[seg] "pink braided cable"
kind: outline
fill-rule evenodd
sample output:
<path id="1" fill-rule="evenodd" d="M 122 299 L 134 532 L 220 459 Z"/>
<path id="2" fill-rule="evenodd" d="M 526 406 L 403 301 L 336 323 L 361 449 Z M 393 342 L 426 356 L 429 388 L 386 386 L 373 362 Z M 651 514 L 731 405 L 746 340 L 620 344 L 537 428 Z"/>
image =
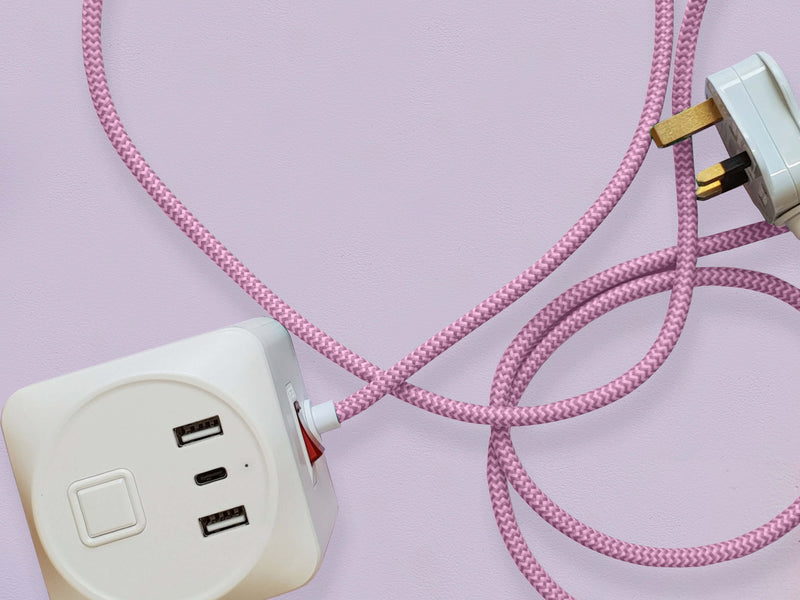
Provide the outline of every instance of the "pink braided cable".
<path id="1" fill-rule="evenodd" d="M 697 216 L 693 182 L 694 174 L 691 140 L 676 146 L 674 152 L 678 206 L 678 239 L 669 306 L 660 333 L 644 357 L 625 373 L 606 385 L 562 402 L 567 413 L 587 412 L 606 405 L 630 393 L 650 377 L 668 357 L 680 336 L 691 302 L 698 248 L 697 237 Z M 511 473 L 520 488 L 527 492 L 532 490 L 521 485 L 527 481 L 538 491 L 523 469 L 524 477 L 516 470 L 504 471 L 501 466 L 514 456 L 518 460 L 508 429 L 492 426 L 487 463 L 487 477 L 492 505 L 498 527 L 508 550 L 521 572 L 546 600 L 573 598 L 549 576 L 533 555 L 524 539 L 514 513 L 507 482 Z M 706 0 L 689 0 L 679 34 L 673 89 L 673 113 L 679 112 L 690 105 L 690 90 L 694 51 Z M 619 286 L 591 300 L 560 323 L 541 341 L 545 351 L 531 354 L 532 364 L 522 373 L 533 375 L 537 369 L 536 359 L 543 360 L 563 342 L 566 331 L 575 331 L 601 314 L 604 304 L 613 304 L 612 296 L 616 295 L 618 303 L 635 298 L 631 288 L 649 280 L 640 278 Z M 490 396 L 490 406 L 501 405 L 512 390 L 521 393 L 521 383 L 511 388 L 514 372 L 509 369 L 509 360 L 500 360 Z M 612 538 L 607 539 L 597 531 L 597 536 L 580 536 L 583 524 L 573 517 L 563 528 L 564 532 L 582 542 L 592 542 L 598 537 L 607 544 L 593 544 L 592 548 L 612 556 L 622 555 L 623 542 Z M 530 493 L 523 496 L 536 509 L 542 509 L 537 497 Z M 517 352 L 513 342 L 503 359 Z M 518 337 L 516 343 L 524 341 Z"/>
<path id="2" fill-rule="evenodd" d="M 673 34 L 673 0 L 656 0 L 654 52 L 644 108 L 629 148 L 608 186 L 576 224 L 534 265 L 385 371 L 353 352 L 301 316 L 258 279 L 197 220 L 156 175 L 128 137 L 111 99 L 103 64 L 101 38 L 102 0 L 84 0 L 82 39 L 86 72 L 93 103 L 106 133 L 120 157 L 156 203 L 185 234 L 267 312 L 308 345 L 369 384 L 336 405 L 340 422 L 353 417 L 389 393 L 435 414 L 464 421 L 491 425 L 487 476 L 493 508 L 502 537 L 520 570 L 546 600 L 571 598 L 536 562 L 519 530 L 511 504 L 508 483 L 549 523 L 582 545 L 618 559 L 647 566 L 699 566 L 736 558 L 754 552 L 779 538 L 800 522 L 800 499 L 766 525 L 732 540 L 695 548 L 653 548 L 621 541 L 595 530 L 564 512 L 534 484 L 522 465 L 511 443 L 509 427 L 556 421 L 589 412 L 622 398 L 647 380 L 667 359 L 682 332 L 691 301 L 693 288 L 699 284 L 737 287 L 768 293 L 800 309 L 800 290 L 776 278 L 762 273 L 724 268 L 695 269 L 697 257 L 727 250 L 781 234 L 784 230 L 760 223 L 698 239 L 691 142 L 680 144 L 675 150 L 676 185 L 678 196 L 678 245 L 617 265 L 570 288 L 540 311 L 513 340 L 500 361 L 493 382 L 489 406 L 456 401 L 409 384 L 406 380 L 429 362 L 531 290 L 573 254 L 612 211 L 636 175 L 650 146 L 649 129 L 661 116 L 669 73 Z M 671 291 L 669 306 L 660 333 L 644 357 L 627 372 L 598 389 L 561 401 L 535 407 L 518 407 L 521 396 L 538 369 L 563 342 L 588 323 L 623 304 L 662 291 Z M 690 0 L 685 12 L 677 45 L 673 102 L 673 113 L 689 106 L 694 53 L 706 0 Z"/>
<path id="3" fill-rule="evenodd" d="M 656 0 L 656 36 L 651 70 L 645 105 L 632 141 L 617 171 L 604 191 L 584 215 L 539 261 L 455 322 L 431 338 L 389 370 L 384 371 L 338 342 L 299 314 L 275 294 L 205 228 L 162 182 L 134 145 L 123 126 L 110 95 L 103 62 L 101 32 L 103 0 L 84 0 L 82 30 L 84 62 L 92 100 L 101 123 L 111 143 L 125 164 L 155 202 L 186 235 L 252 298 L 291 332 L 321 354 L 358 377 L 382 387 L 365 388 L 337 404 L 337 413 L 341 422 L 358 414 L 390 391 L 415 405 L 415 400 L 434 401 L 437 414 L 472 422 L 472 410 L 479 422 L 496 422 L 483 416 L 487 406 L 454 401 L 431 393 L 408 395 L 403 382 L 427 363 L 516 301 L 549 275 L 573 253 L 605 219 L 627 189 L 641 166 L 650 144 L 649 130 L 661 114 L 668 81 L 672 40 L 672 0 Z M 525 420 L 526 410 L 514 407 L 497 411 L 489 407 L 489 414 L 496 414 L 499 423 L 507 422 L 509 413 L 517 413 L 513 424 L 533 424 Z"/>
<path id="4" fill-rule="evenodd" d="M 637 386 L 663 363 L 681 332 L 691 300 L 691 289 L 698 285 L 717 285 L 761 291 L 781 299 L 800 310 L 800 290 L 770 275 L 735 269 L 719 268 L 694 269 L 698 252 L 707 253 L 705 240 L 698 245 L 696 234 L 697 223 L 691 142 L 686 142 L 675 148 L 676 184 L 678 194 L 679 238 L 677 249 L 665 254 L 657 253 L 620 265 L 573 287 L 542 310 L 518 335 L 503 355 L 495 375 L 490 401 L 493 406 L 516 405 L 533 376 L 552 353 L 571 336 L 591 321 L 623 304 L 654 293 L 672 290 L 669 309 L 661 333 L 643 360 L 617 380 L 593 392 L 544 407 L 556 414 L 549 417 L 554 420 L 588 412 L 615 400 Z M 666 567 L 692 567 L 708 565 L 748 555 L 777 540 L 800 523 L 800 498 L 766 524 L 731 540 L 693 548 L 657 548 L 625 542 L 591 528 L 567 513 L 538 488 L 525 470 L 512 444 L 509 427 L 493 426 L 490 438 L 487 476 L 493 508 L 501 534 L 518 567 L 544 598 L 570 598 L 569 594 L 552 581 L 533 556 L 522 535 L 516 520 L 507 483 L 549 524 L 584 546 L 611 557 L 640 565 Z M 673 113 L 689 107 L 693 57 L 705 0 L 689 0 L 678 43 L 673 91 Z M 667 261 L 674 263 L 672 268 L 663 270 Z M 738 234 L 755 228 L 738 229 Z M 662 339 L 668 342 L 659 348 Z"/>
<path id="5" fill-rule="evenodd" d="M 377 401 L 453 345 L 516 301 L 548 276 L 578 249 L 607 217 L 627 190 L 642 165 L 650 144 L 650 129 L 658 120 L 662 111 L 669 73 L 672 46 L 673 24 L 673 9 L 670 0 L 657 0 L 656 5 L 656 31 L 651 70 L 644 107 L 632 140 L 614 176 L 599 197 L 569 231 L 532 266 L 460 318 L 433 336 L 389 369 L 372 380 L 368 385 L 337 404 L 337 412 L 341 422 L 356 415 Z"/>

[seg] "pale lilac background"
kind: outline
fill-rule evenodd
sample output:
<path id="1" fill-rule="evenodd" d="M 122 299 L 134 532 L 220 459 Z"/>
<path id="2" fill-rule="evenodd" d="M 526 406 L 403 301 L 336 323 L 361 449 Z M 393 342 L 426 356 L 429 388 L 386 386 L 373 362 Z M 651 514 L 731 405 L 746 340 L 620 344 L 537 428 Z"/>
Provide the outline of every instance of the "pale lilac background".
<path id="1" fill-rule="evenodd" d="M 104 22 L 110 83 L 119 109 L 137 145 L 180 198 L 273 289 L 339 340 L 386 367 L 525 268 L 567 229 L 603 188 L 626 148 L 643 99 L 651 46 L 652 10 L 649 2 L 352 1 L 329 3 L 112 0 Z M 79 41 L 80 2 L 4 2 L 0 11 L 0 274 L 0 399 L 23 385 L 261 314 L 260 310 L 177 231 L 144 194 L 110 148 L 93 114 L 83 78 Z M 687 330 L 671 360 L 647 385 L 618 404 L 577 420 L 514 433 L 525 462 L 548 494 L 591 525 L 623 538 L 646 544 L 693 545 L 731 537 L 765 522 L 800 494 L 800 408 L 796 398 L 800 316 L 775 301 L 742 291 L 698 290 Z M 507 555 L 495 527 L 484 483 L 486 428 L 445 421 L 390 398 L 325 439 L 342 509 L 322 570 L 310 585 L 288 599 L 532 598 L 532 592 Z M 670 152 L 653 152 L 639 178 L 607 224 L 556 276 L 413 380 L 464 401 L 485 402 L 492 370 L 506 343 L 539 306 L 573 282 L 611 264 L 672 243 L 675 229 Z M 562 585 L 580 599 L 791 599 L 800 594 L 800 531 L 745 560 L 698 570 L 657 570 L 623 564 L 584 550 L 523 509 L 521 524 L 536 554 Z M 640 357 L 657 332 L 667 299 L 665 295 L 628 306 L 592 325 L 559 351 L 532 386 L 526 402 L 552 401 L 606 382 Z M 697 74 L 706 75 L 763 48 L 772 52 L 800 90 L 799 19 L 794 2 L 712 1 L 702 32 Z M 0 449 L 0 598 L 41 600 L 47 598 L 3 446 Z M 702 262 L 756 267 L 800 284 L 798 241 L 785 237 Z M 359 387 L 354 378 L 297 345 L 308 386 L 315 400 L 338 400 Z M 759 218 L 743 192 L 701 206 L 701 228 L 707 234 Z M 701 167 L 722 158 L 720 142 L 710 132 L 695 143 Z"/>

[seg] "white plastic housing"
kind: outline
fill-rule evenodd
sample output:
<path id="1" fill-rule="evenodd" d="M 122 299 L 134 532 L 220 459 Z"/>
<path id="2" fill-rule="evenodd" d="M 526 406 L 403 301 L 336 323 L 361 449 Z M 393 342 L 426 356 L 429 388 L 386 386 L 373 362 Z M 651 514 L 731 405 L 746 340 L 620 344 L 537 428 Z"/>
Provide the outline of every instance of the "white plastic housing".
<path id="1" fill-rule="evenodd" d="M 787 225 L 800 239 L 800 110 L 786 77 L 775 61 L 766 53 L 760 52 L 707 78 L 706 83 L 706 97 L 713 98 L 724 119 L 716 126 L 724 144 L 732 157 L 746 150 L 751 158 L 751 166 L 747 168 L 748 182 L 743 185 L 766 220 L 777 225 Z"/>
<path id="2" fill-rule="evenodd" d="M 272 319 L 261 318 L 26 387 L 9 398 L 2 415 L 2 425 L 16 480 L 51 600 L 263 600 L 306 584 L 319 568 L 337 514 L 337 504 L 324 456 L 311 465 L 300 434 L 297 415 L 289 394 L 305 399 L 305 391 L 290 338 L 284 329 Z M 173 428 L 217 417 L 199 434 L 187 429 L 180 448 Z M 207 485 L 197 485 L 195 475 L 224 467 L 228 476 Z M 199 519 L 219 513 L 231 518 L 223 521 Z M 244 511 L 223 512 L 243 505 Z"/>

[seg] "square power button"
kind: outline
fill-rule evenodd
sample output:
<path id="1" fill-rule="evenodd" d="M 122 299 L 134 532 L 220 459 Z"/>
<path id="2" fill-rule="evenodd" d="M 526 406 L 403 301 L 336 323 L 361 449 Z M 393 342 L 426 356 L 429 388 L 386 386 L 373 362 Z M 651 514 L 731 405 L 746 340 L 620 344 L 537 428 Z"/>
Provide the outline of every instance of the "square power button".
<path id="1" fill-rule="evenodd" d="M 125 469 L 119 469 L 77 481 L 71 484 L 68 489 L 69 500 L 80 538 L 86 546 L 95 547 L 135 535 L 143 531 L 146 523 L 137 488 L 132 473 Z"/>

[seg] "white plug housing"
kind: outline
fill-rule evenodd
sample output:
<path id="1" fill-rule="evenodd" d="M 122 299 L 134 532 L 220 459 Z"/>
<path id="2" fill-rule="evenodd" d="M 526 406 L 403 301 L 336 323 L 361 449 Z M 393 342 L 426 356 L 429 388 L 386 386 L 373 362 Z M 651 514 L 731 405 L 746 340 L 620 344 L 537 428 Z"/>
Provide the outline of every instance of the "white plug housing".
<path id="1" fill-rule="evenodd" d="M 324 455 L 311 465 L 303 440 L 293 396 L 305 400 L 305 391 L 289 334 L 275 320 L 261 318 L 19 389 L 8 401 L 2 414 L 2 426 L 17 484 L 51 600 L 263 600 L 305 584 L 318 570 L 334 524 L 337 504 Z"/>
<path id="2" fill-rule="evenodd" d="M 706 97 L 712 98 L 723 118 L 717 125 L 722 140 L 731 157 L 746 151 L 751 160 L 744 186 L 766 221 L 778 225 L 786 225 L 800 239 L 800 110 L 787 79 L 777 63 L 766 53 L 760 52 L 707 78 L 706 83 Z"/>

